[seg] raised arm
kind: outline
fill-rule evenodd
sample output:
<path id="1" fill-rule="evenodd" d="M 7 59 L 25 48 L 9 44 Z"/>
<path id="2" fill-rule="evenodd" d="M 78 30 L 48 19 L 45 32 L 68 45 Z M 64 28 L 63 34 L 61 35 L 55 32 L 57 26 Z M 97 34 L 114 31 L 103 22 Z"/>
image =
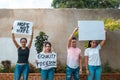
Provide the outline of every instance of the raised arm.
<path id="1" fill-rule="evenodd" d="M 32 34 L 30 38 L 29 44 L 28 45 L 29 50 L 30 49 L 32 44 L 34 31 L 34 28 L 32 28 Z"/>
<path id="2" fill-rule="evenodd" d="M 106 40 L 102 40 L 100 43 L 100 46 L 103 47 L 105 43 Z"/>
<path id="3" fill-rule="evenodd" d="M 17 42 L 15 38 L 15 36 L 13 32 L 12 35 L 12 39 L 16 47 L 19 48 L 20 46 Z"/>
<path id="4" fill-rule="evenodd" d="M 75 28 L 71 35 L 69 36 L 67 45 L 68 49 L 71 45 L 71 41 L 74 34 L 78 29 L 79 28 Z"/>
<path id="5" fill-rule="evenodd" d="M 103 47 L 105 43 L 106 40 L 102 40 L 100 43 L 100 46 Z M 105 36 L 106 34 L 106 29 L 105 31 Z"/>

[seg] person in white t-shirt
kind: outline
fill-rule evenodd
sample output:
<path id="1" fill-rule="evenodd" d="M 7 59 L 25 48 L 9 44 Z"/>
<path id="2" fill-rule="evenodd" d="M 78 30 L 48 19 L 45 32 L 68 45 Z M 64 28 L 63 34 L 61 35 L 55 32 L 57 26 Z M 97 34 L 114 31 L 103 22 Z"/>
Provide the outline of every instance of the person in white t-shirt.
<path id="1" fill-rule="evenodd" d="M 85 62 L 86 68 L 86 72 L 88 75 L 88 80 L 101 80 L 101 76 L 102 70 L 100 56 L 100 52 L 101 46 L 102 48 L 105 43 L 105 40 L 103 40 L 98 44 L 96 40 L 91 40 L 93 41 L 89 41 L 88 47 L 89 48 L 85 49 L 85 55 L 84 53 L 85 57 Z"/>
<path id="2" fill-rule="evenodd" d="M 49 66 L 44 65 L 46 66 L 42 66 L 41 69 L 41 80 L 54 80 L 55 67 L 51 66 L 47 65 Z M 53 54 L 56 55 L 56 53 L 52 51 L 52 46 L 50 42 L 45 42 L 43 47 L 43 51 L 38 54 L 42 54 L 48 56 Z M 36 62 L 37 64 L 37 59 Z M 57 61 L 57 60 L 56 59 L 56 61 Z"/>
<path id="3" fill-rule="evenodd" d="M 71 80 L 73 74 L 74 78 L 74 80 L 79 80 L 79 70 L 81 74 L 82 72 L 82 59 L 81 50 L 78 48 L 77 48 L 76 44 L 77 46 L 77 41 L 75 37 L 73 37 L 73 35 L 78 29 L 79 28 L 75 28 L 73 32 L 70 36 L 68 40 L 67 49 L 67 62 L 66 75 L 66 80 Z"/>

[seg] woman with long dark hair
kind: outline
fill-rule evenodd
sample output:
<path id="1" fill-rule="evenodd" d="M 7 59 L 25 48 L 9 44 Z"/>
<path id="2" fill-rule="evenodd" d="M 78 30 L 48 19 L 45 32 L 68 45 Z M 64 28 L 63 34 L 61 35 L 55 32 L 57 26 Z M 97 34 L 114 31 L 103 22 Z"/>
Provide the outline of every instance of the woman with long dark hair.
<path id="1" fill-rule="evenodd" d="M 18 50 L 18 58 L 14 73 L 14 80 L 20 80 L 21 74 L 23 76 L 23 80 L 28 80 L 29 68 L 30 70 L 28 59 L 29 59 L 29 55 L 32 42 L 33 38 L 33 31 L 32 29 L 32 34 L 30 38 L 30 40 L 28 44 L 29 45 L 25 45 L 27 44 L 27 39 L 23 37 L 23 38 L 20 39 L 20 43 L 21 45 L 18 44 L 15 38 L 14 33 L 12 33 L 12 39 L 15 45 Z"/>
<path id="2" fill-rule="evenodd" d="M 101 80 L 101 76 L 102 70 L 100 56 L 100 50 L 103 46 L 105 44 L 105 40 L 103 40 L 98 44 L 99 43 L 95 40 L 90 40 L 92 41 L 89 41 L 88 47 L 89 48 L 85 49 L 85 58 L 86 72 L 88 75 L 88 80 Z"/>

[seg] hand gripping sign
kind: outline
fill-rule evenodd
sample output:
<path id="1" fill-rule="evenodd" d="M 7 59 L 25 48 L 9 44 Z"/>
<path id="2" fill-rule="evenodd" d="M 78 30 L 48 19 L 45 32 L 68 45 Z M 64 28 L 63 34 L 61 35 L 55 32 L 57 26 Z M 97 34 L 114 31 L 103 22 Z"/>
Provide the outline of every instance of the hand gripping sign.
<path id="1" fill-rule="evenodd" d="M 32 31 L 33 23 L 28 21 L 17 20 L 15 21 L 14 21 L 12 33 L 19 34 L 21 34 L 32 35 Z"/>
<path id="2" fill-rule="evenodd" d="M 36 55 L 37 64 L 36 62 L 36 68 L 49 67 L 56 67 L 57 65 L 57 57 L 56 53 L 52 52 L 53 53 L 44 53 L 42 52 Z"/>

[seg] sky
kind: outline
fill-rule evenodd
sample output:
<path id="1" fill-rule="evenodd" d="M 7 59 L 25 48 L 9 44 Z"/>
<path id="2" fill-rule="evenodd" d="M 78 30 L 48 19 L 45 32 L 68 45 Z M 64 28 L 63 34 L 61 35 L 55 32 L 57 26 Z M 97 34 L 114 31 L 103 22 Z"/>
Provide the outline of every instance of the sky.
<path id="1" fill-rule="evenodd" d="M 19 9 L 28 8 L 52 8 L 51 5 L 51 4 L 53 0 L 0 0 L 0 9 L 5 9 L 3 8 L 10 9 L 18 9 L 21 8 Z M 120 10 L 120 7 L 119 8 Z"/>
<path id="2" fill-rule="evenodd" d="M 0 10 L 1 8 L 4 9 L 2 8 L 13 9 L 26 8 L 53 8 L 51 6 L 52 0 L 0 0 Z"/>

